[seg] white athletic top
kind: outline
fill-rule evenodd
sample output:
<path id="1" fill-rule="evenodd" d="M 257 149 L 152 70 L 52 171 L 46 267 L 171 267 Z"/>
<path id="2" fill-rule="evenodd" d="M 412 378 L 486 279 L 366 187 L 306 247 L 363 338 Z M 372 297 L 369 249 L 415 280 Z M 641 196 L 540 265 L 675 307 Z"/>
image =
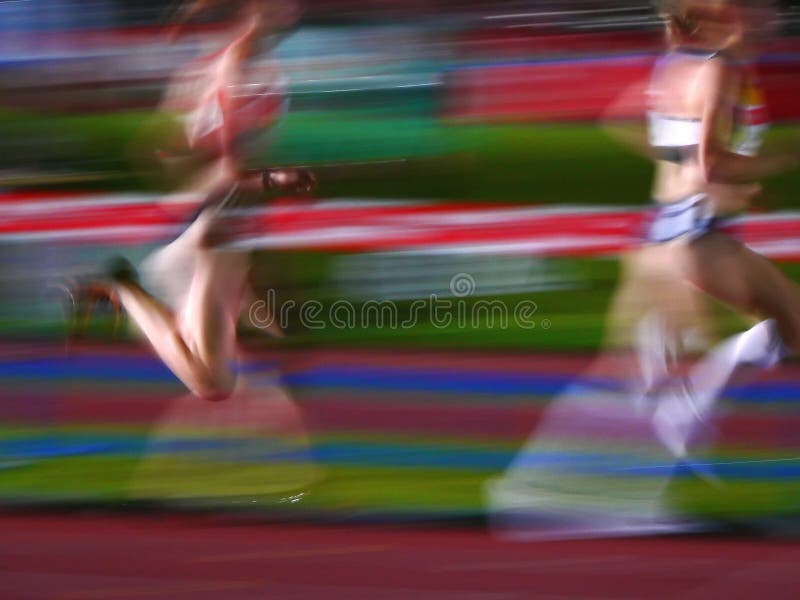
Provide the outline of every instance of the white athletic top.
<path id="1" fill-rule="evenodd" d="M 647 117 L 648 121 L 648 134 L 650 146 L 657 147 L 676 148 L 694 146 L 699 144 L 701 132 L 701 119 L 696 119 L 675 117 L 652 111 L 648 111 Z"/>
<path id="2" fill-rule="evenodd" d="M 731 151 L 739 154 L 752 156 L 758 153 L 770 124 L 763 95 L 752 68 L 743 65 L 744 79 L 738 100 L 734 108 L 730 129 L 731 133 L 729 146 Z M 701 119 L 677 117 L 653 111 L 647 111 L 649 145 L 660 151 L 665 160 L 680 162 L 695 152 L 700 141 L 702 125 Z M 685 50 L 679 49 L 666 54 L 657 62 L 653 72 L 653 80 L 666 63 L 677 58 L 707 61 L 721 55 L 716 52 Z M 651 86 L 650 94 L 655 93 Z"/>

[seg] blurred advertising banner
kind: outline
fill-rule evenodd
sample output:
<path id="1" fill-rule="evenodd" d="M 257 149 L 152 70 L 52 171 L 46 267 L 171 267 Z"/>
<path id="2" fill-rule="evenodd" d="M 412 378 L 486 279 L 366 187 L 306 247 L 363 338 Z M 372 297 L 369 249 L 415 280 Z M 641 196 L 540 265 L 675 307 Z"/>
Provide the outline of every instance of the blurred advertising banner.
<path id="1" fill-rule="evenodd" d="M 450 71 L 447 80 L 448 99 L 445 114 L 454 120 L 508 122 L 543 121 L 586 121 L 601 119 L 627 89 L 639 84 L 643 89 L 656 58 L 651 54 L 593 58 L 512 62 L 467 66 Z M 800 118 L 800 101 L 796 94 L 795 83 L 800 72 L 800 55 L 795 47 L 791 53 L 767 54 L 758 66 L 770 115 L 776 121 L 790 121 Z M 633 94 L 624 105 L 616 108 L 613 118 L 643 118 L 646 99 L 643 94 Z"/>
<path id="2" fill-rule="evenodd" d="M 0 40 L 0 86 L 3 107 L 78 112 L 151 108 L 157 101 L 169 76 L 193 58 L 218 50 L 220 31 L 210 26 L 195 26 L 173 40 L 169 29 L 162 24 L 156 26 L 94 29 L 86 31 L 26 31 L 13 33 L 19 40 L 6 44 Z M 274 53 L 290 81 L 294 110 L 334 109 L 348 106 L 382 108 L 385 112 L 388 101 L 393 111 L 432 113 L 434 104 L 433 93 L 437 87 L 445 53 L 434 44 L 443 40 L 436 30 L 423 25 L 374 25 L 360 26 L 304 27 L 280 40 Z M 266 68 L 270 62 L 269 43 L 265 43 L 254 63 L 253 69 Z"/>
<path id="3" fill-rule="evenodd" d="M 553 206 L 452 203 L 425 201 L 342 199 L 317 200 L 287 199 L 269 207 L 246 208 L 237 215 L 236 232 L 228 243 L 230 248 L 346 252 L 371 252 L 401 250 L 446 252 L 467 255 L 613 256 L 635 244 L 649 214 L 647 210 L 613 206 Z M 10 193 L 0 197 L 0 243 L 130 244 L 157 243 L 177 234 L 196 205 L 192 196 L 173 197 L 168 205 L 161 203 L 158 196 L 143 194 L 51 194 L 47 195 Z M 800 259 L 800 247 L 796 239 L 800 213 L 788 212 L 745 216 L 731 224 L 750 246 L 773 259 L 795 261 Z"/>

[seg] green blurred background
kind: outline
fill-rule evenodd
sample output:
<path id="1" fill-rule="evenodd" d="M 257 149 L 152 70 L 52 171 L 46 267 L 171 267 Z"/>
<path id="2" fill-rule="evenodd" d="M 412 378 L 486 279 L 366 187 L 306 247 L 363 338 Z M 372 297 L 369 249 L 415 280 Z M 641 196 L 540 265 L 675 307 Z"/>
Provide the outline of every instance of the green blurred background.
<path id="1" fill-rule="evenodd" d="M 461 124 L 444 121 L 433 112 L 431 103 L 418 99 L 414 115 L 373 115 L 359 108 L 343 111 L 296 111 L 287 117 L 276 145 L 262 158 L 265 164 L 304 164 L 316 169 L 319 180 L 318 196 L 325 198 L 404 199 L 542 205 L 627 205 L 646 208 L 651 170 L 650 162 L 619 142 L 605 129 L 593 124 Z M 0 144 L 14 145 L 14 154 L 4 153 L 6 163 L 32 165 L 31 174 L 17 173 L 8 164 L 9 185 L 46 190 L 139 190 L 158 194 L 170 188 L 153 161 L 141 160 L 172 124 L 166 116 L 145 112 L 92 115 L 47 115 L 5 111 L 0 121 Z M 605 308 L 616 282 L 619 267 L 614 259 L 551 259 L 538 259 L 536 268 L 562 275 L 569 284 L 522 295 L 518 293 L 499 298 L 508 304 L 530 296 L 555 326 L 545 335 L 519 329 L 442 329 L 423 323 L 409 331 L 361 327 L 346 331 L 332 327 L 309 332 L 298 325 L 283 344 L 357 344 L 396 343 L 405 345 L 580 350 L 597 349 L 602 337 Z M 342 255 L 305 252 L 258 252 L 255 286 L 279 290 L 279 300 L 314 298 L 331 303 L 340 297 L 341 289 L 330 279 Z M 769 180 L 755 210 L 792 209 L 800 188 L 800 174 L 792 173 Z M 3 323 L 10 333 L 52 329 L 55 325 L 37 317 L 26 319 L 16 311 L 7 311 Z M 786 125 L 774 128 L 769 144 L 790 144 L 798 135 L 797 127 Z M 721 309 L 721 334 L 740 327 L 742 322 Z M 144 256 L 150 247 L 128 249 L 134 258 Z M 794 276 L 800 271 L 793 265 L 783 266 Z"/>
<path id="2" fill-rule="evenodd" d="M 446 289 L 454 270 L 475 274 L 479 286 L 471 301 L 488 297 L 508 305 L 533 298 L 538 316 L 552 323 L 549 329 L 498 328 L 486 322 L 470 328 L 440 327 L 422 318 L 411 330 L 372 326 L 307 328 L 290 322 L 286 339 L 270 340 L 248 328 L 241 333 L 248 346 L 275 356 L 286 374 L 280 382 L 313 418 L 339 407 L 349 419 L 313 431 L 313 460 L 281 461 L 281 451 L 307 452 L 309 443 L 256 428 L 242 432 L 238 406 L 211 408 L 181 397 L 182 388 L 143 351 L 132 351 L 129 336 L 95 350 L 91 343 L 112 341 L 107 322 L 95 319 L 89 345 L 62 358 L 64 325 L 60 314 L 21 284 L 9 285 L 0 298 L 0 332 L 7 341 L 54 341 L 44 359 L 26 346 L 11 346 L 0 366 L 5 409 L 0 444 L 5 452 L 0 467 L 0 499 L 22 503 L 172 501 L 197 506 L 242 508 L 243 499 L 281 510 L 281 490 L 302 487 L 322 473 L 300 511 L 436 517 L 483 514 L 485 481 L 501 473 L 556 392 L 537 386 L 548 378 L 543 357 L 590 356 L 601 347 L 606 309 L 620 272 L 617 259 L 467 257 L 463 262 L 437 263 L 429 256 L 418 256 L 421 281 Z M 293 104 L 274 147 L 253 161 L 271 165 L 308 165 L 317 172 L 320 198 L 411 200 L 561 206 L 647 206 L 652 164 L 596 123 L 465 123 L 446 118 L 442 86 L 421 72 L 437 72 L 443 65 L 429 62 L 402 64 L 384 85 L 334 93 L 302 86 L 293 90 Z M 166 193 L 173 188 L 156 166 L 153 151 L 175 123 L 165 116 L 147 110 L 82 113 L 17 109 L 0 111 L 0 184 L 8 190 Z M 327 306 L 344 297 L 359 306 L 370 294 L 357 278 L 371 275 L 370 286 L 397 274 L 388 257 L 330 253 L 256 252 L 256 290 L 277 289 L 279 301 L 317 299 Z M 769 472 L 729 477 L 721 490 L 685 473 L 671 484 L 674 505 L 690 514 L 728 518 L 796 514 L 800 492 L 797 473 L 771 478 Z M 749 448 L 735 438 L 709 450 L 709 461 L 787 460 L 796 454 L 797 436 L 785 429 L 793 424 L 794 404 L 760 400 L 758 389 L 732 410 L 734 419 L 763 419 L 782 443 Z M 120 249 L 110 245 L 31 248 L 7 243 L 1 248 L 7 273 L 46 280 L 73 268 L 90 268 Z M 474 374 L 467 368 L 431 367 L 441 349 L 451 356 L 496 357 L 515 376 L 531 378 L 531 391 L 514 395 L 485 390 L 497 373 L 487 366 L 482 391 L 446 388 Z M 800 174 L 793 173 L 768 181 L 758 210 L 793 210 L 800 190 Z M 378 357 L 391 366 L 406 367 L 399 378 L 363 388 L 360 380 L 376 376 L 373 368 L 353 366 L 360 356 Z M 482 278 L 506 268 L 524 285 L 511 292 L 481 291 Z M 651 448 L 611 444 L 608 459 L 623 464 L 632 457 L 650 458 Z M 594 490 L 617 485 L 624 492 L 644 479 L 623 477 L 577 482 Z M 717 336 L 741 329 L 742 319 L 717 306 Z M 799 133 L 794 125 L 774 127 L 768 144 L 793 144 Z M 350 380 L 338 385 L 328 385 L 313 360 Z M 423 375 L 433 370 L 448 385 L 427 389 Z M 133 261 L 143 258 L 153 246 L 121 248 Z M 150 411 L 148 419 L 111 418 L 142 407 Z M 419 422 L 403 430 L 398 415 L 418 413 Z M 578 438 L 572 450 L 591 454 L 595 449 Z M 397 299 L 401 320 L 412 299 Z M 795 278 L 800 277 L 798 265 L 781 265 Z M 498 426 L 500 434 L 485 431 L 474 423 Z"/>

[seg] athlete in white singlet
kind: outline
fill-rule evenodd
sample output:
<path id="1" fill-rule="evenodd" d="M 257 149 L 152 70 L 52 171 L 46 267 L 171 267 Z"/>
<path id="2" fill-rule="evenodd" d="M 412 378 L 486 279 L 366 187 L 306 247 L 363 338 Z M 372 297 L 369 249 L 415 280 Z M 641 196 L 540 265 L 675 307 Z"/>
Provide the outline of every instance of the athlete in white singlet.
<path id="1" fill-rule="evenodd" d="M 662 162 L 654 187 L 654 196 L 660 205 L 646 233 L 652 245 L 665 247 L 660 256 L 676 267 L 681 279 L 740 312 L 765 319 L 746 332 L 718 346 L 692 370 L 679 389 L 665 393 L 654 414 L 655 431 L 675 456 L 683 459 L 690 439 L 712 412 L 714 403 L 731 374 L 739 364 L 774 365 L 786 354 L 800 350 L 800 294 L 794 283 L 771 263 L 719 228 L 731 217 L 745 210 L 760 190 L 759 179 L 797 167 L 795 154 L 758 154 L 767 125 L 766 108 L 751 65 L 759 43 L 775 18 L 770 2 L 706 1 L 665 2 L 664 15 L 676 47 L 659 62 L 653 76 L 649 112 L 650 143 Z"/>
<path id="2" fill-rule="evenodd" d="M 628 352 L 604 351 L 586 372 L 549 403 L 536 428 L 503 475 L 487 485 L 489 511 L 503 529 L 524 527 L 533 517 L 535 526 L 556 522 L 555 536 L 673 530 L 675 524 L 663 503 L 663 492 L 670 476 L 670 465 L 643 476 L 634 473 L 651 460 L 664 467 L 663 446 L 675 460 L 682 460 L 693 434 L 710 414 L 715 399 L 735 367 L 745 362 L 771 365 L 789 349 L 800 350 L 800 297 L 794 285 L 772 264 L 720 229 L 727 219 L 745 209 L 758 190 L 757 180 L 797 166 L 794 155 L 756 155 L 767 124 L 764 106 L 749 65 L 757 36 L 769 15 L 766 7 L 719 1 L 686 0 L 666 3 L 663 10 L 671 48 L 653 70 L 648 92 L 649 153 L 657 160 L 652 195 L 655 205 L 640 244 L 625 261 L 623 281 L 613 302 L 609 330 L 621 342 L 632 329 L 639 360 L 630 361 Z M 703 299 L 699 289 L 743 312 L 760 314 L 766 321 L 714 349 L 684 380 L 670 371 L 669 354 L 678 352 L 683 333 L 693 326 Z M 621 370 L 631 374 L 627 391 L 609 387 Z"/>

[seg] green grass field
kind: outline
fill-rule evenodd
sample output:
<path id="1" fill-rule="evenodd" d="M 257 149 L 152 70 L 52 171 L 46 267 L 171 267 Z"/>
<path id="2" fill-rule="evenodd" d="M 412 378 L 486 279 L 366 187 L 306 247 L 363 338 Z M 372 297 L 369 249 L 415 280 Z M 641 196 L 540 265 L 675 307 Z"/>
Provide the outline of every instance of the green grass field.
<path id="1" fill-rule="evenodd" d="M 604 130 L 588 124 L 457 125 L 423 117 L 396 117 L 352 111 L 292 113 L 282 126 L 281 135 L 268 160 L 279 163 L 315 165 L 319 176 L 321 197 L 414 198 L 445 200 L 550 204 L 614 204 L 641 205 L 647 201 L 651 168 L 647 161 L 619 143 Z M 48 182 L 49 187 L 156 190 L 167 185 L 148 156 L 170 124 L 164 117 L 143 113 L 65 116 L 6 113 L 0 115 L 0 163 L 9 167 L 36 165 L 42 172 L 85 173 L 89 180 Z M 579 274 L 581 288 L 574 290 L 537 293 L 539 312 L 554 324 L 548 332 L 513 329 L 474 328 L 467 331 L 435 328 L 423 323 L 408 332 L 379 331 L 364 327 L 347 332 L 330 328 L 315 333 L 296 328 L 287 343 L 406 344 L 432 346 L 498 346 L 551 349 L 595 349 L 602 337 L 604 313 L 617 276 L 617 263 L 606 260 L 561 261 L 571 271 Z M 270 286 L 303 289 L 305 298 L 325 298 L 324 288 L 335 256 L 306 253 L 259 253 L 257 263 L 262 266 Z M 768 180 L 761 204 L 766 209 L 794 209 L 800 192 L 800 172 Z M 0 321 L 3 330 L 19 332 L 41 329 L 43 324 L 15 317 Z M 798 127 L 775 127 L 769 143 L 787 145 L 798 137 Z M 740 325 L 738 320 L 726 317 L 722 332 Z"/>
<path id="2" fill-rule="evenodd" d="M 642 204 L 648 200 L 651 169 L 648 161 L 615 140 L 606 131 L 591 124 L 553 124 L 475 125 L 449 124 L 433 118 L 408 116 L 396 117 L 353 111 L 306 112 L 291 113 L 281 126 L 275 147 L 262 158 L 264 163 L 313 164 L 320 170 L 322 196 L 443 199 L 560 204 Z M 10 167 L 70 168 L 96 174 L 95 188 L 140 189 L 164 184 L 147 167 L 155 167 L 151 154 L 162 142 L 170 123 L 165 117 L 147 113 L 59 116 L 0 112 L 0 164 Z M 764 198 L 768 208 L 794 208 L 800 185 L 800 173 L 793 173 L 768 181 Z M 799 135 L 797 126 L 774 127 L 770 140 L 771 144 L 794 145 Z"/>

